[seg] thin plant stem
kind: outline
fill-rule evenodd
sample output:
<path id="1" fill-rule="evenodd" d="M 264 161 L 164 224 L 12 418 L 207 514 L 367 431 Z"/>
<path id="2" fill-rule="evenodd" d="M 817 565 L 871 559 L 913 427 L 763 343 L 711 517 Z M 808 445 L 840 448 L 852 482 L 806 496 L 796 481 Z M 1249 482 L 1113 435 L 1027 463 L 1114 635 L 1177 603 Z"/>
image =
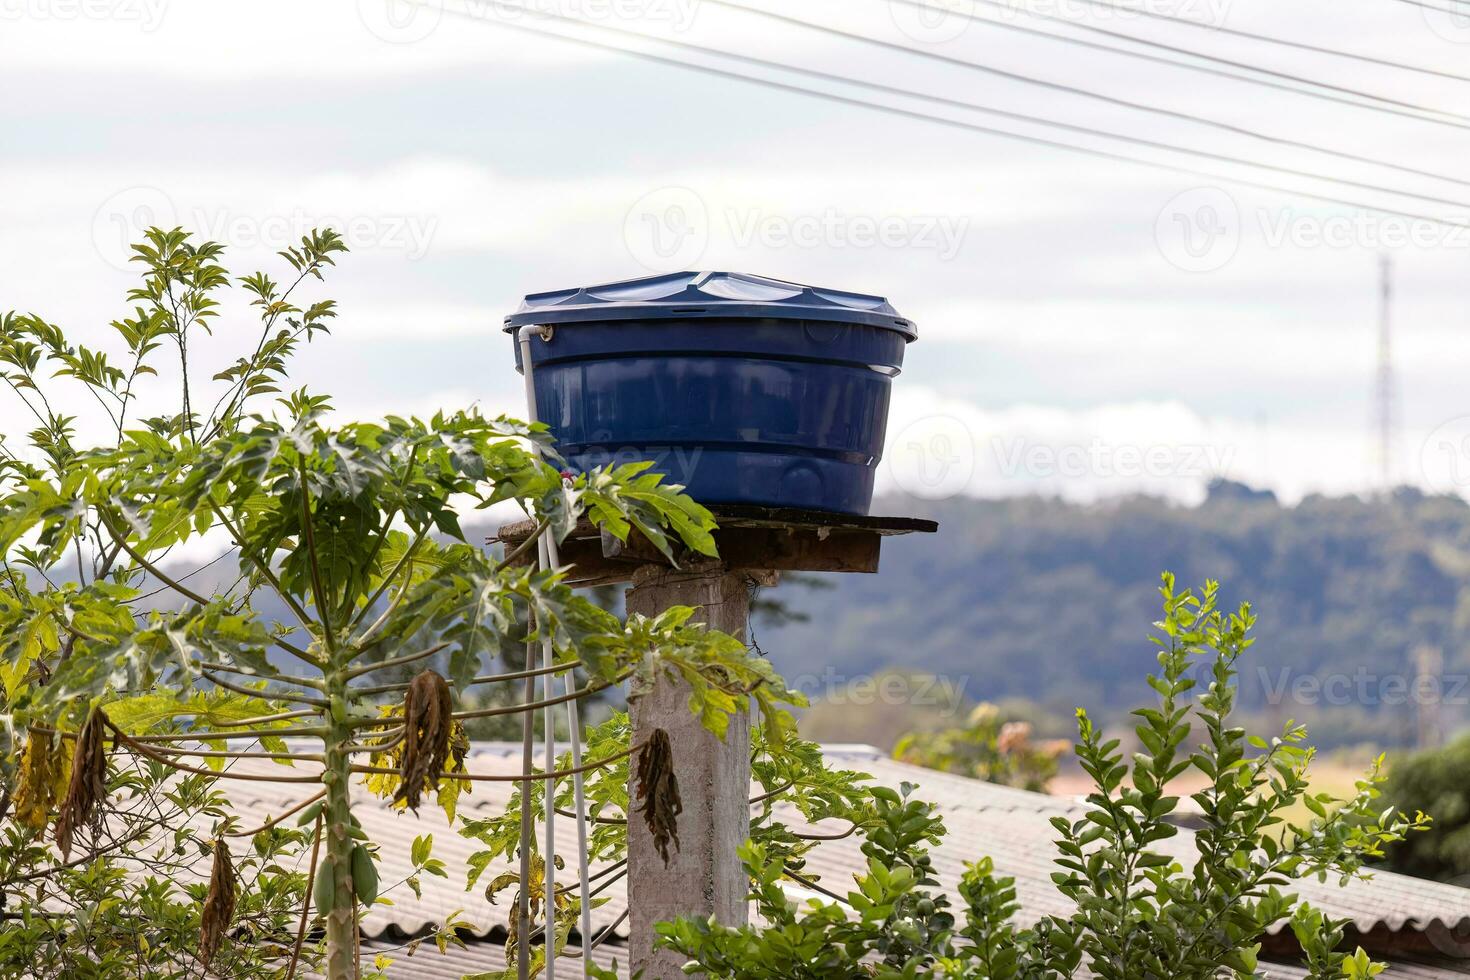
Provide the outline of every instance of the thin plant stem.
<path id="1" fill-rule="evenodd" d="M 326 791 L 322 791 L 301 801 L 277 816 L 270 818 L 261 826 L 247 830 L 229 832 L 222 835 L 229 837 L 253 837 L 257 834 L 270 829 L 282 821 L 297 813 L 323 798 Z"/>
<path id="2" fill-rule="evenodd" d="M 348 670 L 345 675 L 345 679 L 350 680 L 381 669 L 406 665 L 436 654 L 452 645 L 446 642 L 437 644 L 422 651 L 396 658 L 364 665 Z"/>
<path id="3" fill-rule="evenodd" d="M 476 676 L 466 683 L 465 687 L 486 684 L 500 683 L 542 676 L 547 673 L 557 673 L 577 669 L 585 665 L 581 659 L 552 666 L 550 669 L 544 667 L 512 672 Z M 407 682 L 394 683 L 353 689 L 356 695 L 368 695 L 404 691 L 409 686 Z M 450 685 L 458 686 L 450 679 Z"/>
<path id="4" fill-rule="evenodd" d="M 500 716 L 535 710 L 590 696 L 614 686 L 632 676 L 634 670 L 630 668 L 610 681 L 587 686 L 572 692 L 549 699 L 454 713 L 452 717 L 457 720 Z M 359 719 L 351 723 L 354 728 L 386 727 L 399 724 L 401 720 L 391 717 Z"/>
<path id="5" fill-rule="evenodd" d="M 165 748 L 160 747 L 153 750 L 171 756 L 182 756 L 204 758 L 259 759 L 294 762 L 298 761 L 313 762 L 322 762 L 324 758 L 320 754 L 306 753 L 284 753 L 270 752 Z"/>
<path id="6" fill-rule="evenodd" d="M 320 776 L 268 776 L 195 767 L 175 761 L 148 746 L 133 739 L 110 722 L 107 727 L 112 730 L 118 741 L 135 752 L 153 761 L 176 770 L 216 778 L 224 778 L 245 781 L 280 783 L 320 783 Z"/>
<path id="7" fill-rule="evenodd" d="M 264 724 L 310 716 L 314 717 L 319 714 L 314 708 L 304 708 L 296 710 L 270 715 L 259 716 L 235 721 L 220 721 L 215 724 L 225 727 L 235 727 L 256 724 Z"/>
<path id="8" fill-rule="evenodd" d="M 476 774 L 464 772 L 445 773 L 443 779 L 454 780 L 488 782 L 520 782 L 528 778 L 536 781 L 555 780 L 605 767 L 631 755 L 643 747 L 643 742 L 612 755 L 572 768 L 532 774 L 528 777 L 524 775 L 498 775 Z M 398 769 L 369 766 L 355 765 L 350 767 L 352 772 L 373 775 L 402 775 Z"/>
<path id="9" fill-rule="evenodd" d="M 302 909 L 290 962 L 285 980 L 293 980 L 304 944 L 309 911 L 311 907 L 320 848 L 323 814 L 319 812 L 316 818 L 313 836 L 313 844 L 308 875 L 303 900 Z"/>
<path id="10" fill-rule="evenodd" d="M 184 741 L 203 742 L 237 739 L 259 740 L 263 738 L 314 737 L 325 735 L 327 728 L 311 726 L 280 729 L 220 732 L 212 731 L 196 731 L 150 735 L 129 736 L 130 741 L 145 744 L 152 744 Z M 77 739 L 77 733 L 42 726 L 32 725 L 28 730 L 45 735 L 55 735 L 70 740 Z"/>
<path id="11" fill-rule="evenodd" d="M 307 695 L 282 692 L 270 692 L 235 684 L 205 669 L 202 676 L 221 688 L 237 693 L 266 700 L 291 702 L 320 707 L 325 707 L 328 703 L 326 699 Z"/>
<path id="12" fill-rule="evenodd" d="M 196 665 L 202 669 L 212 671 L 223 671 L 261 680 L 278 681 L 297 685 L 315 690 L 321 690 L 324 686 L 323 682 L 317 679 L 277 673 L 262 674 L 252 670 L 215 662 L 195 661 Z"/>

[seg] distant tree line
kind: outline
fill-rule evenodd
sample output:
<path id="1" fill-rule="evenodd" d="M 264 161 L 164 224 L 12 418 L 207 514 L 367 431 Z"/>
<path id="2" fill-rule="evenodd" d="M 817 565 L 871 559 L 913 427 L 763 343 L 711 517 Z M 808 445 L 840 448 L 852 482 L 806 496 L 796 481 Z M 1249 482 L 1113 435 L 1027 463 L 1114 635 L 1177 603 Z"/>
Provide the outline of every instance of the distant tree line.
<path id="1" fill-rule="evenodd" d="M 1025 698 L 1064 718 L 1084 702 L 1112 721 L 1136 705 L 1137 691 L 1129 681 L 1150 666 L 1153 655 L 1138 624 L 1149 620 L 1157 568 L 1173 568 L 1186 580 L 1216 575 L 1229 584 L 1228 602 L 1248 596 L 1274 627 L 1241 677 L 1241 711 L 1275 727 L 1290 718 L 1306 721 L 1323 749 L 1367 743 L 1389 747 L 1416 744 L 1424 727 L 1450 734 L 1470 721 L 1470 508 L 1460 498 L 1428 496 L 1406 488 L 1379 499 L 1308 497 L 1291 506 L 1239 484 L 1218 481 L 1198 507 L 1137 496 L 1088 506 L 1031 497 L 1000 500 L 880 501 L 874 512 L 928 515 L 941 523 L 938 535 L 889 539 L 878 576 L 830 576 L 834 588 L 783 595 L 793 611 L 810 617 L 771 625 L 762 631 L 761 642 L 787 677 L 799 677 L 832 666 L 850 678 L 893 668 L 937 673 L 962 687 L 973 702 Z"/>

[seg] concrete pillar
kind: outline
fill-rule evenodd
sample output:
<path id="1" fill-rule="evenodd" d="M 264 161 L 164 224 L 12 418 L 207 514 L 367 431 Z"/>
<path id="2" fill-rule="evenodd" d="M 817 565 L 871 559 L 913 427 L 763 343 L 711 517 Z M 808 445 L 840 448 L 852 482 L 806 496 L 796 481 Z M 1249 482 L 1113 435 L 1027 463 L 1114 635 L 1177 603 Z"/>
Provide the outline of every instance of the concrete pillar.
<path id="1" fill-rule="evenodd" d="M 628 879 L 631 972 L 644 971 L 644 980 L 675 980 L 682 977 L 680 956 L 669 951 L 653 952 L 653 924 L 685 916 L 715 917 L 728 925 L 748 922 L 748 886 L 736 851 L 749 835 L 750 719 L 746 713 L 732 718 L 724 741 L 707 732 L 688 709 L 688 685 L 662 678 L 654 691 L 630 704 L 635 745 L 657 727 L 668 731 L 683 807 L 678 823 L 680 847 L 666 868 L 640 815 L 631 814 L 628 836 Z M 675 569 L 651 565 L 638 568 L 626 598 L 627 612 L 653 616 L 675 605 L 699 607 L 693 621 L 744 639 L 748 626 L 750 572 L 731 573 L 717 561 Z M 636 801 L 636 785 L 630 785 L 629 799 Z M 629 775 L 636 784 L 636 760 Z"/>

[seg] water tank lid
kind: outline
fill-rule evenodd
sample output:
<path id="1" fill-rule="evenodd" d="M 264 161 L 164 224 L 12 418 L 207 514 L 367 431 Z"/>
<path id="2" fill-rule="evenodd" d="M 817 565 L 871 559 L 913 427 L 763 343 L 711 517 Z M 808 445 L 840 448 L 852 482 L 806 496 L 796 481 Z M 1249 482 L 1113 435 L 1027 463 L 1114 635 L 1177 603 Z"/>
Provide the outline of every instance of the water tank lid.
<path id="1" fill-rule="evenodd" d="M 594 286 L 558 290 L 526 295 L 519 309 L 504 320 L 507 332 L 520 326 L 631 319 L 773 318 L 834 321 L 875 326 L 900 332 L 909 342 L 918 338 L 914 324 L 901 316 L 883 297 L 798 284 L 744 273 L 706 271 L 674 273 Z"/>

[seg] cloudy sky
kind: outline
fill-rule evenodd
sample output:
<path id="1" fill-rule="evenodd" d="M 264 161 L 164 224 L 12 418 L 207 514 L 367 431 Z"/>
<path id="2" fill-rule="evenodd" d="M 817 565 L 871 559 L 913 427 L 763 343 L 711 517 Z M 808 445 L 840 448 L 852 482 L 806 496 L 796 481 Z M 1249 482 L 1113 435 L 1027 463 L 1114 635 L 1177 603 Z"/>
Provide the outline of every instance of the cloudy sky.
<path id="1" fill-rule="evenodd" d="M 221 4 L 215 0 L 0 0 L 0 309 L 36 310 L 93 344 L 126 308 L 126 244 L 146 224 L 179 224 L 228 245 L 232 270 L 282 270 L 273 252 L 317 223 L 339 228 L 354 248 L 328 283 L 343 312 L 334 333 L 303 356 L 297 375 L 353 416 L 463 406 L 515 412 L 521 395 L 500 321 L 527 292 L 687 268 L 729 269 L 887 295 L 921 330 L 896 391 L 884 485 L 926 494 L 1051 492 L 1082 500 L 1143 489 L 1191 501 L 1211 474 L 1270 486 L 1285 495 L 1369 490 L 1377 482 L 1372 423 L 1380 257 L 1393 260 L 1401 440 L 1391 466 L 1398 480 L 1441 490 L 1470 488 L 1469 232 L 1367 208 L 1470 221 L 1470 121 L 1408 118 L 1034 36 L 1020 27 L 1190 62 L 1075 26 L 1087 25 L 1334 85 L 1433 110 L 1466 106 L 1470 83 L 1301 51 L 1107 8 L 1107 0 L 1029 0 L 1030 17 L 1011 2 L 884 0 L 538 0 L 545 20 L 483 0 L 331 0 Z M 1470 76 L 1470 19 L 1400 0 L 1147 0 L 1152 12 Z M 801 88 L 1204 172 L 1184 175 L 804 94 Z M 957 104 L 968 103 L 1380 188 L 1354 187 L 999 117 Z M 716 58 L 686 46 L 720 49 L 946 98 L 946 105 Z M 566 36 L 780 81 L 784 90 L 631 57 Z M 249 327 L 236 303 L 211 354 L 223 358 Z M 737 8 L 760 8 L 888 43 L 884 48 Z M 1328 155 L 1312 146 L 1380 160 L 1447 180 Z M 5 404 L 5 432 L 24 422 Z"/>

